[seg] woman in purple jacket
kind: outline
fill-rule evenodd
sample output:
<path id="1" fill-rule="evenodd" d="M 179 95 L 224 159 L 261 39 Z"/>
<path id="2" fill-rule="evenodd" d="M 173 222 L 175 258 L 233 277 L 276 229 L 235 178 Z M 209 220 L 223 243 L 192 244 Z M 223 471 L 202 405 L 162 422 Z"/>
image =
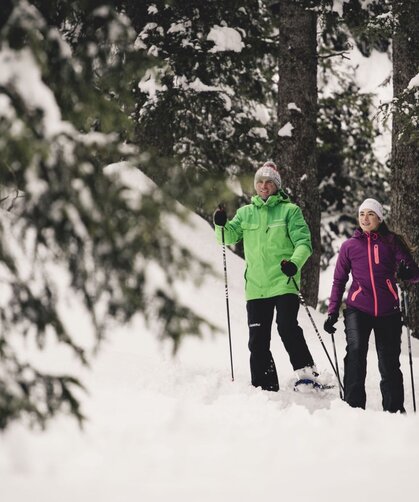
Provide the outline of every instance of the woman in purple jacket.
<path id="1" fill-rule="evenodd" d="M 401 332 L 402 325 L 396 281 L 396 273 L 398 269 L 398 277 L 409 282 L 419 282 L 419 269 L 413 259 L 403 238 L 390 231 L 383 220 L 383 209 L 380 203 L 374 199 L 368 198 L 359 207 L 359 227 L 351 238 L 344 242 L 340 250 L 335 269 L 328 310 L 328 317 L 324 324 L 325 331 L 332 334 L 337 330 L 333 327 L 338 319 L 340 306 L 350 272 L 353 280 L 346 299 L 346 309 L 344 313 L 345 332 L 347 341 L 346 354 L 344 361 L 344 399 L 351 406 L 365 409 L 366 401 L 365 382 L 367 370 L 367 356 L 370 333 L 374 331 L 381 380 L 380 385 L 383 409 L 390 412 L 404 412 L 404 397 L 403 378 L 400 368 Z"/>

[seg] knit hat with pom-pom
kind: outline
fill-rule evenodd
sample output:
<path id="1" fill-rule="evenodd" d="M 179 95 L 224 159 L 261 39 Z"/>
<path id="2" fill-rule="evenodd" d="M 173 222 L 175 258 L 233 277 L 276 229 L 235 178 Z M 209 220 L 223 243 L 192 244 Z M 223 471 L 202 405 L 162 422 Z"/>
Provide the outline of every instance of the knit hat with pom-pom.
<path id="1" fill-rule="evenodd" d="M 256 185 L 262 178 L 270 180 L 274 182 L 278 190 L 281 188 L 281 178 L 277 167 L 274 162 L 268 161 L 263 164 L 263 166 L 258 169 L 255 175 L 254 182 L 254 186 L 256 189 Z"/>

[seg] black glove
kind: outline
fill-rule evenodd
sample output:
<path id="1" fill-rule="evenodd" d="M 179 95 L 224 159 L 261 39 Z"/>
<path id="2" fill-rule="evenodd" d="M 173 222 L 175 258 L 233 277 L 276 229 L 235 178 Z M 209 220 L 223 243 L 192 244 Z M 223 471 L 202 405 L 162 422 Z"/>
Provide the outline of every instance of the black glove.
<path id="1" fill-rule="evenodd" d="M 289 277 L 292 277 L 297 273 L 298 269 L 297 267 L 292 261 L 282 260 L 281 265 L 281 269 L 283 273 Z"/>
<path id="2" fill-rule="evenodd" d="M 397 278 L 402 281 L 411 279 L 413 277 L 413 273 L 411 269 L 406 265 L 404 261 L 401 261 L 398 270 L 397 274 Z"/>
<path id="3" fill-rule="evenodd" d="M 334 326 L 336 323 L 338 319 L 338 314 L 330 314 L 324 323 L 324 329 L 327 333 L 332 334 L 334 334 L 336 330 L 336 328 Z"/>
<path id="4" fill-rule="evenodd" d="M 213 220 L 215 225 L 221 226 L 224 227 L 227 221 L 227 216 L 224 207 L 220 206 L 216 209 L 216 210 L 213 215 Z"/>

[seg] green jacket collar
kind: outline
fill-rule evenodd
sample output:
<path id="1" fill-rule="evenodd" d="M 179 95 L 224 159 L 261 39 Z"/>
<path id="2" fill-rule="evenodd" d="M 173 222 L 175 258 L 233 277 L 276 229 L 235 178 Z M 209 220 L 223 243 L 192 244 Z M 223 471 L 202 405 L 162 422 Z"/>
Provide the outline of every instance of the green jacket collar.
<path id="1" fill-rule="evenodd" d="M 265 205 L 269 207 L 272 207 L 282 202 L 289 202 L 289 197 L 284 192 L 280 190 L 279 192 L 275 194 L 270 196 L 267 200 L 268 201 L 264 201 L 260 196 L 256 195 L 251 198 L 251 203 L 257 207 L 261 207 Z"/>

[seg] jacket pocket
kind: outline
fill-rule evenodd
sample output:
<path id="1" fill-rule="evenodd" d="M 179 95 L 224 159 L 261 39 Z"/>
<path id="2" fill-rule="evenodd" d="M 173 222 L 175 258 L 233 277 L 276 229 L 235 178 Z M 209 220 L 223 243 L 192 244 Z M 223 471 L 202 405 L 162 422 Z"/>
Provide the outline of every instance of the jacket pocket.
<path id="1" fill-rule="evenodd" d="M 243 221 L 241 224 L 241 228 L 244 230 L 255 230 L 259 228 L 259 223 L 257 222 L 249 222 Z"/>
<path id="2" fill-rule="evenodd" d="M 285 227 L 286 227 L 286 221 L 284 220 L 273 220 L 268 226 L 268 228 Z"/>
<path id="3" fill-rule="evenodd" d="M 379 264 L 380 263 L 379 256 L 379 249 L 377 244 L 375 244 L 374 247 L 374 258 L 375 264 Z"/>
<path id="4" fill-rule="evenodd" d="M 355 300 L 358 295 L 362 290 L 362 287 L 359 285 L 358 289 L 352 293 L 351 297 L 351 301 L 355 301 Z"/>
<path id="5" fill-rule="evenodd" d="M 273 222 L 268 225 L 266 232 L 268 233 L 268 232 L 276 236 L 280 237 L 284 237 L 288 235 L 287 228 L 287 226 L 285 222 Z"/>
<path id="6" fill-rule="evenodd" d="M 396 300 L 398 300 L 398 295 L 396 291 L 394 289 L 390 279 L 386 279 L 386 283 L 388 287 L 388 288 L 395 299 Z"/>

